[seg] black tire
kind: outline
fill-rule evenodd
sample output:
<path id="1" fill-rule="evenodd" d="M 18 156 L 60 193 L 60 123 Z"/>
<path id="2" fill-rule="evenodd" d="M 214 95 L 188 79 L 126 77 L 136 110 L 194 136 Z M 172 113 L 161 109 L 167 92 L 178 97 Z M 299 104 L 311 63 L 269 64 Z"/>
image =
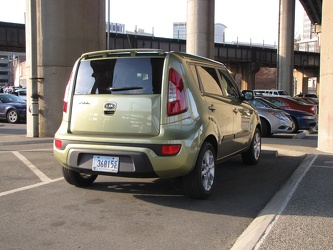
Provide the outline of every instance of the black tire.
<path id="1" fill-rule="evenodd" d="M 257 127 L 251 142 L 250 148 L 246 152 L 242 153 L 242 162 L 248 165 L 254 165 L 258 163 L 260 158 L 261 152 L 261 133 L 259 129 Z"/>
<path id="2" fill-rule="evenodd" d="M 291 132 L 292 133 L 297 133 L 297 132 L 299 129 L 299 127 L 297 119 L 294 117 L 292 117 L 292 119 L 294 123 L 294 127 Z"/>
<path id="3" fill-rule="evenodd" d="M 269 123 L 267 122 L 268 121 L 262 118 L 260 118 L 262 127 L 261 132 L 261 136 L 263 137 L 267 137 L 271 135 L 271 131 Z"/>
<path id="4" fill-rule="evenodd" d="M 199 153 L 194 169 L 188 175 L 183 177 L 183 184 L 185 192 L 188 197 L 196 199 L 206 199 L 211 194 L 213 187 L 215 178 L 216 160 L 216 153 L 213 147 L 209 142 L 205 142 L 202 147 Z"/>
<path id="5" fill-rule="evenodd" d="M 85 187 L 91 185 L 96 179 L 98 175 L 86 174 L 74 171 L 64 167 L 62 167 L 62 169 L 63 175 L 65 179 L 69 184 L 74 185 L 78 187 Z"/>
<path id="6" fill-rule="evenodd" d="M 9 123 L 18 123 L 19 121 L 19 115 L 17 111 L 18 110 L 12 109 L 10 109 L 7 113 L 6 118 Z"/>

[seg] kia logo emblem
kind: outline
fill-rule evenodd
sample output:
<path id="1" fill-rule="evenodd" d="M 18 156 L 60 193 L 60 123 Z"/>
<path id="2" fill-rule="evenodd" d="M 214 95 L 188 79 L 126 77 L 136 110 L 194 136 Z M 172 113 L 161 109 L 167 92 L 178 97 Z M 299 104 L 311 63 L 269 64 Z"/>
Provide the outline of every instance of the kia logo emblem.
<path id="1" fill-rule="evenodd" d="M 116 104 L 114 103 L 106 103 L 104 106 L 105 109 L 114 110 L 116 108 Z"/>

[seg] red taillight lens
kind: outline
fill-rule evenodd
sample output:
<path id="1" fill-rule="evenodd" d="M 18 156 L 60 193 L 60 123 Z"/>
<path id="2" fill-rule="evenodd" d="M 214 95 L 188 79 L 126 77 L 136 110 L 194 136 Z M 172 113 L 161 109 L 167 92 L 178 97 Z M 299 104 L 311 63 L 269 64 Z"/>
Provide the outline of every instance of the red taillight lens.
<path id="1" fill-rule="evenodd" d="M 67 109 L 68 103 L 65 101 L 64 100 L 63 107 L 63 112 L 67 113 Z"/>
<path id="2" fill-rule="evenodd" d="M 63 112 L 67 113 L 68 105 L 69 93 L 70 95 L 69 90 L 70 92 L 70 86 L 72 82 L 72 78 L 73 72 L 71 72 L 69 80 L 65 90 L 63 104 Z"/>
<path id="3" fill-rule="evenodd" d="M 168 93 L 167 111 L 167 115 L 169 116 L 178 114 L 186 111 L 187 110 L 186 103 L 183 81 L 181 77 L 175 70 L 171 68 L 169 71 Z"/>
<path id="4" fill-rule="evenodd" d="M 181 145 L 177 145 L 179 144 L 175 145 L 163 145 L 162 148 L 162 155 L 174 155 L 178 154 L 179 150 L 180 152 Z"/>
<path id="5" fill-rule="evenodd" d="M 54 144 L 57 149 L 61 149 L 62 147 L 62 141 L 60 140 L 54 140 Z"/>

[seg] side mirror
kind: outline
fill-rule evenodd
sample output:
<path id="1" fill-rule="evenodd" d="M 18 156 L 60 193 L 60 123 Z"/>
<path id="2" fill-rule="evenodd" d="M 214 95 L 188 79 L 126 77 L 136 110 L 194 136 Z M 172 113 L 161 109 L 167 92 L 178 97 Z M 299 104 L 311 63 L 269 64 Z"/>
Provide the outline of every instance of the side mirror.
<path id="1" fill-rule="evenodd" d="M 253 100 L 255 96 L 254 92 L 251 90 L 243 90 L 242 93 L 244 99 L 247 100 Z"/>

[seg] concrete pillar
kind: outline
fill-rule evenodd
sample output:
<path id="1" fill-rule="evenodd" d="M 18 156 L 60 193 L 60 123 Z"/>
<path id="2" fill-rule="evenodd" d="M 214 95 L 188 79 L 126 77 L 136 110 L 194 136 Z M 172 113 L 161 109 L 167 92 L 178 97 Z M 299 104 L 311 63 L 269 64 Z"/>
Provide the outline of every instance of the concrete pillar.
<path id="1" fill-rule="evenodd" d="M 229 71 L 231 72 L 231 74 L 234 78 L 237 84 L 240 88 L 242 90 L 253 90 L 255 86 L 255 76 L 258 71 L 259 73 L 260 67 L 258 63 L 244 63 L 242 64 L 231 64 L 227 66 Z"/>
<path id="2" fill-rule="evenodd" d="M 300 94 L 298 93 L 303 92 L 303 77 L 304 75 L 302 71 L 300 70 L 294 70 L 294 76 L 296 80 L 296 84 L 295 88 L 296 90 L 294 94 Z"/>
<path id="3" fill-rule="evenodd" d="M 319 98 L 319 112 L 318 135 L 318 149 L 325 152 L 333 153 L 333 118 L 331 106 L 332 104 L 333 89 L 332 85 L 333 81 L 333 26 L 333 14 L 332 16 L 333 8 L 333 1 L 323 1 L 322 6 L 322 27 L 321 40 L 321 44 L 320 75 Z"/>
<path id="4" fill-rule="evenodd" d="M 37 75 L 38 81 L 37 85 L 38 97 L 38 121 L 39 137 L 53 136 L 60 124 L 62 117 L 63 98 L 66 85 L 73 65 L 76 59 L 84 52 L 105 49 L 106 30 L 105 29 L 105 0 L 42 0 L 26 0 L 26 6 L 30 6 L 30 1 L 36 1 L 36 10 L 31 10 L 27 7 L 27 16 L 29 17 L 30 11 L 35 11 L 37 19 L 37 31 L 35 35 L 37 38 Z M 33 130 L 29 112 L 28 111 L 27 126 L 27 137 L 32 136 L 31 132 Z M 30 44 L 27 41 L 27 58 L 31 58 Z M 31 105 L 29 89 L 27 87 L 27 105 Z M 31 29 L 27 28 L 27 37 L 29 37 Z M 27 27 L 32 26 L 27 17 Z M 27 68 L 32 67 L 27 59 Z"/>
<path id="5" fill-rule="evenodd" d="M 214 51 L 215 47 L 214 42 L 214 16 L 215 0 L 187 0 L 187 19 L 186 28 L 187 32 L 186 39 L 186 53 L 194 54 L 214 59 Z"/>
<path id="6" fill-rule="evenodd" d="M 277 84 L 277 88 L 280 89 L 286 90 L 289 94 L 293 95 L 293 79 L 294 57 L 294 30 L 295 4 L 295 0 L 280 0 L 279 21 L 279 33 L 278 56 L 278 67 Z"/>

